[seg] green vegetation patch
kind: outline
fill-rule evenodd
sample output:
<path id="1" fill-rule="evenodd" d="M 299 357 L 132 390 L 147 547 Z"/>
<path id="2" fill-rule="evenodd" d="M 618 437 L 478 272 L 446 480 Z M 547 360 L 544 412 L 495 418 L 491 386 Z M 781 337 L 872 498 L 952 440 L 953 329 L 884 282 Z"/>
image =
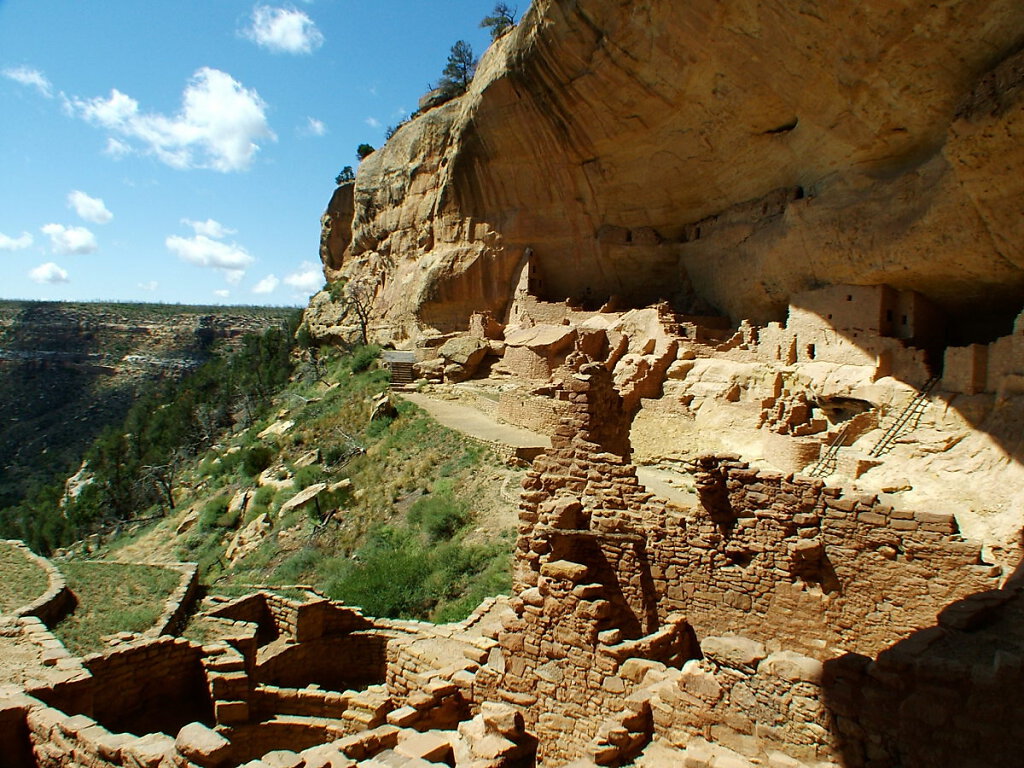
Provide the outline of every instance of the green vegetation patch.
<path id="1" fill-rule="evenodd" d="M 20 548 L 0 541 L 0 573 L 2 577 L 0 584 L 0 613 L 7 613 L 29 604 L 44 593 L 48 586 L 48 577 L 46 571 Z"/>
<path id="2" fill-rule="evenodd" d="M 329 596 L 363 608 L 369 615 L 402 618 L 428 619 L 440 623 L 463 620 L 485 597 L 509 591 L 511 586 L 510 567 L 511 540 L 503 537 L 488 545 L 468 545 L 455 539 L 431 543 L 418 528 L 382 526 L 372 532 L 354 561 L 341 562 L 334 560 L 323 564 L 327 578 L 325 586 Z"/>
<path id="3" fill-rule="evenodd" d="M 102 637 L 120 632 L 143 632 L 154 625 L 163 612 L 164 603 L 180 582 L 181 574 L 177 571 L 158 566 L 125 564 L 108 562 L 70 561 L 60 566 L 69 587 L 77 599 L 77 605 L 73 613 L 53 628 L 56 635 L 72 653 L 83 655 L 103 649 Z"/>

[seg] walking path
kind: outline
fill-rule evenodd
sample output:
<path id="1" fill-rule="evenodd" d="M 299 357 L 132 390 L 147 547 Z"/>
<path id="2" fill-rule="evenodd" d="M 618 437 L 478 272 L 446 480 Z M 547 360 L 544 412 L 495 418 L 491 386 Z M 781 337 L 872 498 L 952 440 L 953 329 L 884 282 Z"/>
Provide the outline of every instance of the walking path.
<path id="1" fill-rule="evenodd" d="M 550 448 L 550 440 L 548 436 L 499 422 L 471 405 L 456 401 L 435 398 L 421 392 L 396 392 L 402 397 L 427 411 L 435 420 L 447 427 L 484 441 L 525 448 Z M 696 501 L 695 493 L 677 487 L 670 482 L 679 474 L 667 470 L 637 466 L 637 477 L 649 491 L 666 500 L 685 506 L 692 506 Z"/>
<path id="2" fill-rule="evenodd" d="M 447 427 L 484 441 L 503 444 L 519 448 L 550 448 L 550 440 L 547 436 L 518 427 L 498 422 L 476 408 L 460 402 L 433 398 L 423 393 L 415 392 L 397 392 L 396 394 L 424 409 L 437 421 Z"/>

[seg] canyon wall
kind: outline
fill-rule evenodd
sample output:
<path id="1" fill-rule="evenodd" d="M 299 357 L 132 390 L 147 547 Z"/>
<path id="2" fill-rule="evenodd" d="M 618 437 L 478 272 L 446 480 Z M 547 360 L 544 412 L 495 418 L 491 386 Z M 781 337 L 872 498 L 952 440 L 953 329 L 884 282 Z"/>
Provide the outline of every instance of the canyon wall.
<path id="1" fill-rule="evenodd" d="M 104 427 L 121 419 L 144 382 L 186 374 L 206 360 L 216 344 L 238 345 L 246 335 L 284 324 L 297 310 L 286 308 L 238 307 L 192 307 L 168 305 L 96 304 L 0 301 L 0 468 L 0 507 L 15 503 L 34 480 L 50 481 L 52 473 L 75 469 L 85 448 Z"/>
<path id="2" fill-rule="evenodd" d="M 1024 268 L 1021 240 L 1021 155 L 1024 7 L 1010 0 L 938 3 L 879 0 L 833 10 L 822 4 L 750 0 L 618 3 L 603 1 L 536 0 L 520 24 L 488 49 L 468 94 L 411 120 L 359 167 L 353 191 L 350 238 L 347 200 L 333 200 L 323 254 L 327 278 L 360 276 L 376 285 L 375 335 L 399 342 L 428 329 L 461 330 L 473 309 L 505 313 L 527 250 L 536 258 L 536 294 L 598 306 L 612 296 L 634 307 L 664 298 L 687 310 L 714 308 L 736 320 L 780 320 L 790 294 L 831 283 L 883 284 L 919 291 L 952 316 L 965 318 L 964 335 L 992 334 L 1019 310 Z"/>

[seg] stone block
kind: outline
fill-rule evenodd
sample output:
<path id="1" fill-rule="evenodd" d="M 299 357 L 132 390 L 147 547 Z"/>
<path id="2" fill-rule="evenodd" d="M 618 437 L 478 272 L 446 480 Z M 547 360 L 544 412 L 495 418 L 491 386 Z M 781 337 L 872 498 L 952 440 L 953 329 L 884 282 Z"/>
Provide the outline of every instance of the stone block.
<path id="1" fill-rule="evenodd" d="M 445 735 L 435 731 L 421 733 L 417 732 L 400 735 L 398 743 L 395 748 L 396 753 L 436 763 L 447 763 L 453 756 L 453 749 L 450 739 Z"/>
<path id="2" fill-rule="evenodd" d="M 542 564 L 540 571 L 542 576 L 552 579 L 559 579 L 568 580 L 574 582 L 580 582 L 586 575 L 588 570 L 586 566 L 579 563 L 564 560 L 560 560 Z"/>
<path id="3" fill-rule="evenodd" d="M 264 764 L 270 768 L 304 768 L 305 762 L 301 756 L 290 750 L 275 750 L 264 755 L 261 759 Z"/>
<path id="4" fill-rule="evenodd" d="M 822 682 L 823 666 L 822 661 L 790 651 L 782 651 L 771 654 L 758 666 L 758 673 L 770 675 L 793 682 L 800 681 L 818 684 Z"/>
<path id="5" fill-rule="evenodd" d="M 646 659 L 634 658 L 630 658 L 625 661 L 619 671 L 620 676 L 634 683 L 639 683 L 646 675 L 649 671 L 653 670 L 661 672 L 665 670 L 666 666 L 662 663 Z"/>
<path id="6" fill-rule="evenodd" d="M 304 768 L 353 768 L 357 765 L 353 760 L 344 755 L 331 744 L 325 744 L 304 750 L 299 754 L 305 763 Z"/>
<path id="7" fill-rule="evenodd" d="M 389 724 L 404 728 L 409 727 L 419 719 L 420 715 L 418 710 L 410 706 L 405 706 L 392 711 L 388 714 L 386 719 Z"/>
<path id="8" fill-rule="evenodd" d="M 753 671 L 759 662 L 767 656 L 767 652 L 763 644 L 748 638 L 737 636 L 727 636 L 723 637 L 707 637 L 701 643 L 701 650 L 705 657 L 720 665 L 736 669 Z"/>
<path id="9" fill-rule="evenodd" d="M 245 722 L 249 719 L 249 706 L 247 702 L 243 701 L 216 701 L 214 704 L 214 711 L 215 719 L 218 724 L 230 725 Z"/>
<path id="10" fill-rule="evenodd" d="M 509 705 L 496 702 L 484 702 L 480 709 L 480 715 L 485 726 L 489 730 L 511 739 L 517 738 L 524 732 L 525 726 L 522 714 Z"/>
<path id="11" fill-rule="evenodd" d="M 165 734 L 149 734 L 124 745 L 122 749 L 122 758 L 126 766 L 133 768 L 158 768 L 162 762 L 171 760 L 175 751 L 175 740 Z"/>
<path id="12" fill-rule="evenodd" d="M 226 763 L 230 758 L 231 743 L 223 736 L 198 722 L 193 722 L 181 728 L 175 740 L 175 747 L 178 752 L 193 762 L 205 768 L 218 768 Z"/>
<path id="13" fill-rule="evenodd" d="M 686 663 L 677 682 L 679 689 L 708 703 L 714 704 L 722 697 L 722 687 L 715 674 L 694 660 Z"/>

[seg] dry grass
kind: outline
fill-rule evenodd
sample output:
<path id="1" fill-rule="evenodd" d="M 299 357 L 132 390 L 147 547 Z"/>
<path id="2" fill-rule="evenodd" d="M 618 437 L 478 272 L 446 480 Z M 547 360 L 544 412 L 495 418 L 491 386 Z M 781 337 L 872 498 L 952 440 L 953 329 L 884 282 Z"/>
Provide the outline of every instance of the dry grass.
<path id="1" fill-rule="evenodd" d="M 7 613 L 30 603 L 46 591 L 48 584 L 47 572 L 30 558 L 19 548 L 0 541 L 0 573 L 3 577 L 0 581 L 0 613 Z"/>
<path id="2" fill-rule="evenodd" d="M 78 603 L 73 613 L 55 627 L 53 631 L 72 653 L 82 655 L 103 649 L 102 637 L 120 632 L 142 632 L 153 626 L 162 613 L 164 602 L 177 586 L 181 577 L 180 572 L 158 566 L 136 565 L 108 562 L 71 561 L 61 565 L 69 587 L 76 596 Z"/>

